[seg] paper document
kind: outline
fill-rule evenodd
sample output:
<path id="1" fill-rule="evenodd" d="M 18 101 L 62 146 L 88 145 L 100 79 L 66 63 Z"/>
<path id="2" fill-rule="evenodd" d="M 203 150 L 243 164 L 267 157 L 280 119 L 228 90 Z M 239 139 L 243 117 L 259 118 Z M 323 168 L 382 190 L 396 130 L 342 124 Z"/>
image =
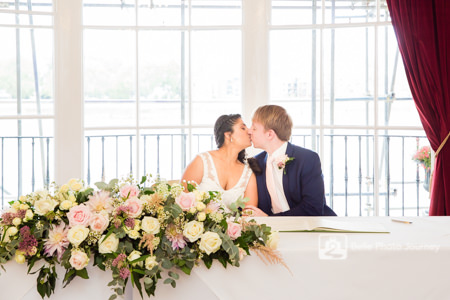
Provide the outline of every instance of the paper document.
<path id="1" fill-rule="evenodd" d="M 333 232 L 356 233 L 390 233 L 381 223 L 355 221 L 350 219 L 336 218 L 336 220 L 326 219 L 319 217 L 255 217 L 254 219 L 260 224 L 265 224 L 271 227 L 273 231 L 288 232 Z"/>

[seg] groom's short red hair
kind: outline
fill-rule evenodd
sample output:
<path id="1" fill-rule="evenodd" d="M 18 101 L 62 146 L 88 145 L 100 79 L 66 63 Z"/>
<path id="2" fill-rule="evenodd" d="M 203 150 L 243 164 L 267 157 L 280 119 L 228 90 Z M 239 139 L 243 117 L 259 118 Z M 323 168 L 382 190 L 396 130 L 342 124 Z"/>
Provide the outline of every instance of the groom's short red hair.
<path id="1" fill-rule="evenodd" d="M 287 112 L 283 107 L 276 105 L 267 105 L 259 107 L 255 112 L 253 116 L 253 120 L 262 124 L 266 130 L 272 129 L 277 135 L 279 139 L 283 141 L 287 141 L 290 139 L 292 131 L 293 123 L 291 118 Z"/>

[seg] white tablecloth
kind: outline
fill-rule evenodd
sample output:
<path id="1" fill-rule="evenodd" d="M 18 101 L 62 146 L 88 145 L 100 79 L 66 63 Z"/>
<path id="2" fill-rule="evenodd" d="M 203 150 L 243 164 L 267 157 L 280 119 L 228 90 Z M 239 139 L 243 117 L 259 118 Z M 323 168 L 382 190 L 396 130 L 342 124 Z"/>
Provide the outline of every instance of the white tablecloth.
<path id="1" fill-rule="evenodd" d="M 160 282 L 156 290 L 156 297 L 151 299 L 289 299 L 402 299 L 415 300 L 432 299 L 441 300 L 450 298 L 450 217 L 407 218 L 414 223 L 408 224 L 392 222 L 388 217 L 345 218 L 346 220 L 381 223 L 391 232 L 389 234 L 355 233 L 280 233 L 279 250 L 292 273 L 280 265 L 266 265 L 255 255 L 246 257 L 239 268 L 231 267 L 224 269 L 222 265 L 215 262 L 210 270 L 203 266 L 195 268 L 190 277 L 181 273 L 175 289 Z M 90 280 L 76 278 L 66 289 L 61 289 L 60 283 L 63 276 L 61 272 L 56 293 L 51 299 L 108 299 L 111 293 L 106 285 L 110 280 L 110 274 L 89 267 Z M 8 272 L 1 271 L 0 280 L 0 299 L 19 299 L 34 300 L 40 299 L 35 287 L 35 276 L 26 275 L 26 266 L 9 262 L 6 266 Z M 130 290 L 124 299 L 140 299 L 139 292 Z"/>

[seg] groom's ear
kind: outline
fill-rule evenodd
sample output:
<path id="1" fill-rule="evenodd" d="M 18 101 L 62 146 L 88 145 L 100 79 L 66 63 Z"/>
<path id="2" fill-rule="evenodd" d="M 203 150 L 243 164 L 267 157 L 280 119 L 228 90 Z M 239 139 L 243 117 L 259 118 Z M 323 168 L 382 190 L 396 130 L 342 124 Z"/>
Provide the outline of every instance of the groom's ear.
<path id="1" fill-rule="evenodd" d="M 268 139 L 272 140 L 275 136 L 276 138 L 276 132 L 275 134 L 274 130 L 270 129 L 269 130 L 268 129 L 266 133 L 268 138 Z"/>

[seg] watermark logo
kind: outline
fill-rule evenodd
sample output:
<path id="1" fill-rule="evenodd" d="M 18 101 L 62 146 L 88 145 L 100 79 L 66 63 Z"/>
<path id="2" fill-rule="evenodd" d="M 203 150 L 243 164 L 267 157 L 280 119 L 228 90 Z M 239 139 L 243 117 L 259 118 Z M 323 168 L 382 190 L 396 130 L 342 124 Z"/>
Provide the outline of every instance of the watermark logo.
<path id="1" fill-rule="evenodd" d="M 328 260 L 343 260 L 347 258 L 348 243 L 347 236 L 342 234 L 336 235 L 338 234 L 320 234 L 319 237 L 319 259 Z"/>

